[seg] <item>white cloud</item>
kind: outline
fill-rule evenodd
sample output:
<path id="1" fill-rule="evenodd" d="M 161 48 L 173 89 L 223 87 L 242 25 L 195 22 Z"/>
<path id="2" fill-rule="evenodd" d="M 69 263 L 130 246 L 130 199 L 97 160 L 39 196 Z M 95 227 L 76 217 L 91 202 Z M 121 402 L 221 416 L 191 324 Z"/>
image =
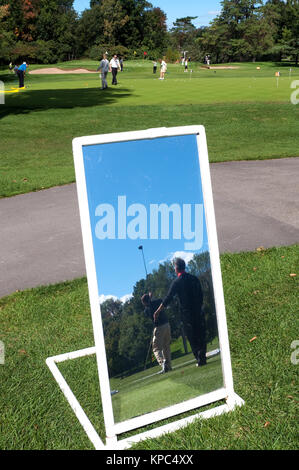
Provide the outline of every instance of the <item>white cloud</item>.
<path id="1" fill-rule="evenodd" d="M 108 300 L 113 299 L 111 300 L 118 301 L 118 299 L 121 303 L 125 303 L 127 301 L 132 298 L 132 294 L 127 294 L 119 298 L 117 296 L 111 295 L 105 295 L 103 294 L 99 296 L 99 303 L 101 304 Z"/>
<path id="2" fill-rule="evenodd" d="M 185 261 L 186 265 L 192 260 L 195 253 L 191 252 L 181 251 L 177 251 L 173 253 L 171 253 L 164 259 L 159 261 L 160 265 L 161 264 L 167 261 L 171 261 L 171 262 L 176 258 L 181 258 Z"/>
<path id="3" fill-rule="evenodd" d="M 184 260 L 187 265 L 192 259 L 195 254 L 196 253 L 182 251 L 178 251 L 174 253 L 173 252 L 171 259 L 172 262 L 175 258 L 180 258 Z"/>
<path id="4" fill-rule="evenodd" d="M 208 14 L 210 15 L 214 15 L 212 16 L 217 15 L 218 15 L 222 12 L 220 11 L 209 11 Z"/>
<path id="5" fill-rule="evenodd" d="M 99 296 L 99 303 L 101 304 L 105 302 L 107 300 L 112 299 L 116 301 L 117 300 L 119 299 L 115 296 L 111 295 L 105 295 L 103 294 Z"/>
<path id="6" fill-rule="evenodd" d="M 124 303 L 131 299 L 133 296 L 132 294 L 128 294 L 126 296 L 125 294 L 122 298 L 121 296 L 120 300 L 123 304 Z"/>

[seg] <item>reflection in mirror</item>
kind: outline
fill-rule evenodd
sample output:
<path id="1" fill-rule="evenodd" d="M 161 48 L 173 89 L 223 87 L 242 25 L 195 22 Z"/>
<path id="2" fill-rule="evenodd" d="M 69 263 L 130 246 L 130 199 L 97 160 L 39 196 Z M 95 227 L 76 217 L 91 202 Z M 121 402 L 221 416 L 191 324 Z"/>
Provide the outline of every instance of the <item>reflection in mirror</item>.
<path id="1" fill-rule="evenodd" d="M 88 191 L 88 198 L 102 318 L 113 408 L 115 422 L 119 422 L 173 405 L 219 389 L 223 386 L 223 381 L 208 240 L 196 135 L 185 135 L 109 144 L 83 146 L 84 165 Z"/>

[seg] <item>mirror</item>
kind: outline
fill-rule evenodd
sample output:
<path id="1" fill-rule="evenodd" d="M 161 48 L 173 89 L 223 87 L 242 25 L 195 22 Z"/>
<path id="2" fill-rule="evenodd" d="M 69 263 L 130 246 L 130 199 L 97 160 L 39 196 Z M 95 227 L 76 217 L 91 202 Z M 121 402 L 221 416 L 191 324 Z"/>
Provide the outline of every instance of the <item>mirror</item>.
<path id="1" fill-rule="evenodd" d="M 210 248 L 207 230 L 206 213 L 196 135 L 180 135 L 92 144 L 82 146 L 83 162 L 99 302 L 103 327 L 114 422 L 118 423 L 177 404 L 214 391 L 223 387 L 223 379 L 211 265 Z M 153 315 L 157 311 L 155 322 Z"/>

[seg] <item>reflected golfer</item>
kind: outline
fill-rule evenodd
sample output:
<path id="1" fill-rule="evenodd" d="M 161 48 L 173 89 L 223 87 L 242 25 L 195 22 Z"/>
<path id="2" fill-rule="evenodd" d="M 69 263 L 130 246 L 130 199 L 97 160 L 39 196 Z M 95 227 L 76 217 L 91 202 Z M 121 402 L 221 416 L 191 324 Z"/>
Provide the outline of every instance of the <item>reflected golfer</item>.
<path id="1" fill-rule="evenodd" d="M 154 314 L 155 321 L 158 321 L 160 315 L 163 314 L 163 309 L 169 305 L 176 294 L 178 296 L 180 304 L 181 316 L 185 332 L 198 366 L 206 365 L 206 326 L 204 314 L 202 309 L 203 297 L 200 281 L 197 277 L 190 274 L 185 271 L 186 268 L 184 260 L 180 258 L 175 258 L 174 264 L 177 277 L 171 285 L 168 293 L 157 309 Z"/>
<path id="2" fill-rule="evenodd" d="M 162 301 L 161 299 L 152 300 L 151 293 L 142 295 L 141 301 L 145 308 L 145 314 L 151 318 L 154 323 L 154 327 L 152 343 L 153 351 L 158 363 L 162 367 L 161 373 L 165 373 L 171 371 L 171 353 L 170 349 L 171 335 L 170 325 L 166 313 L 162 312 L 158 317 L 154 318 L 154 313 L 160 305 Z"/>

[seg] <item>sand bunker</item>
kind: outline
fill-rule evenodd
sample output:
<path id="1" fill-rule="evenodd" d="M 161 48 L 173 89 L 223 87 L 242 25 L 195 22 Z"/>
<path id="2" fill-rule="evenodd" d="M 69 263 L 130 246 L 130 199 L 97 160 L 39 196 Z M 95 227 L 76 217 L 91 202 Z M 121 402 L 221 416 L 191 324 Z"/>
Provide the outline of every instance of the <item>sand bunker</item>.
<path id="1" fill-rule="evenodd" d="M 51 68 L 41 68 L 43 69 L 38 69 L 30 71 L 29 70 L 29 74 L 84 74 L 97 73 L 97 72 L 93 70 L 93 71 L 81 68 L 77 69 L 69 69 Z"/>

